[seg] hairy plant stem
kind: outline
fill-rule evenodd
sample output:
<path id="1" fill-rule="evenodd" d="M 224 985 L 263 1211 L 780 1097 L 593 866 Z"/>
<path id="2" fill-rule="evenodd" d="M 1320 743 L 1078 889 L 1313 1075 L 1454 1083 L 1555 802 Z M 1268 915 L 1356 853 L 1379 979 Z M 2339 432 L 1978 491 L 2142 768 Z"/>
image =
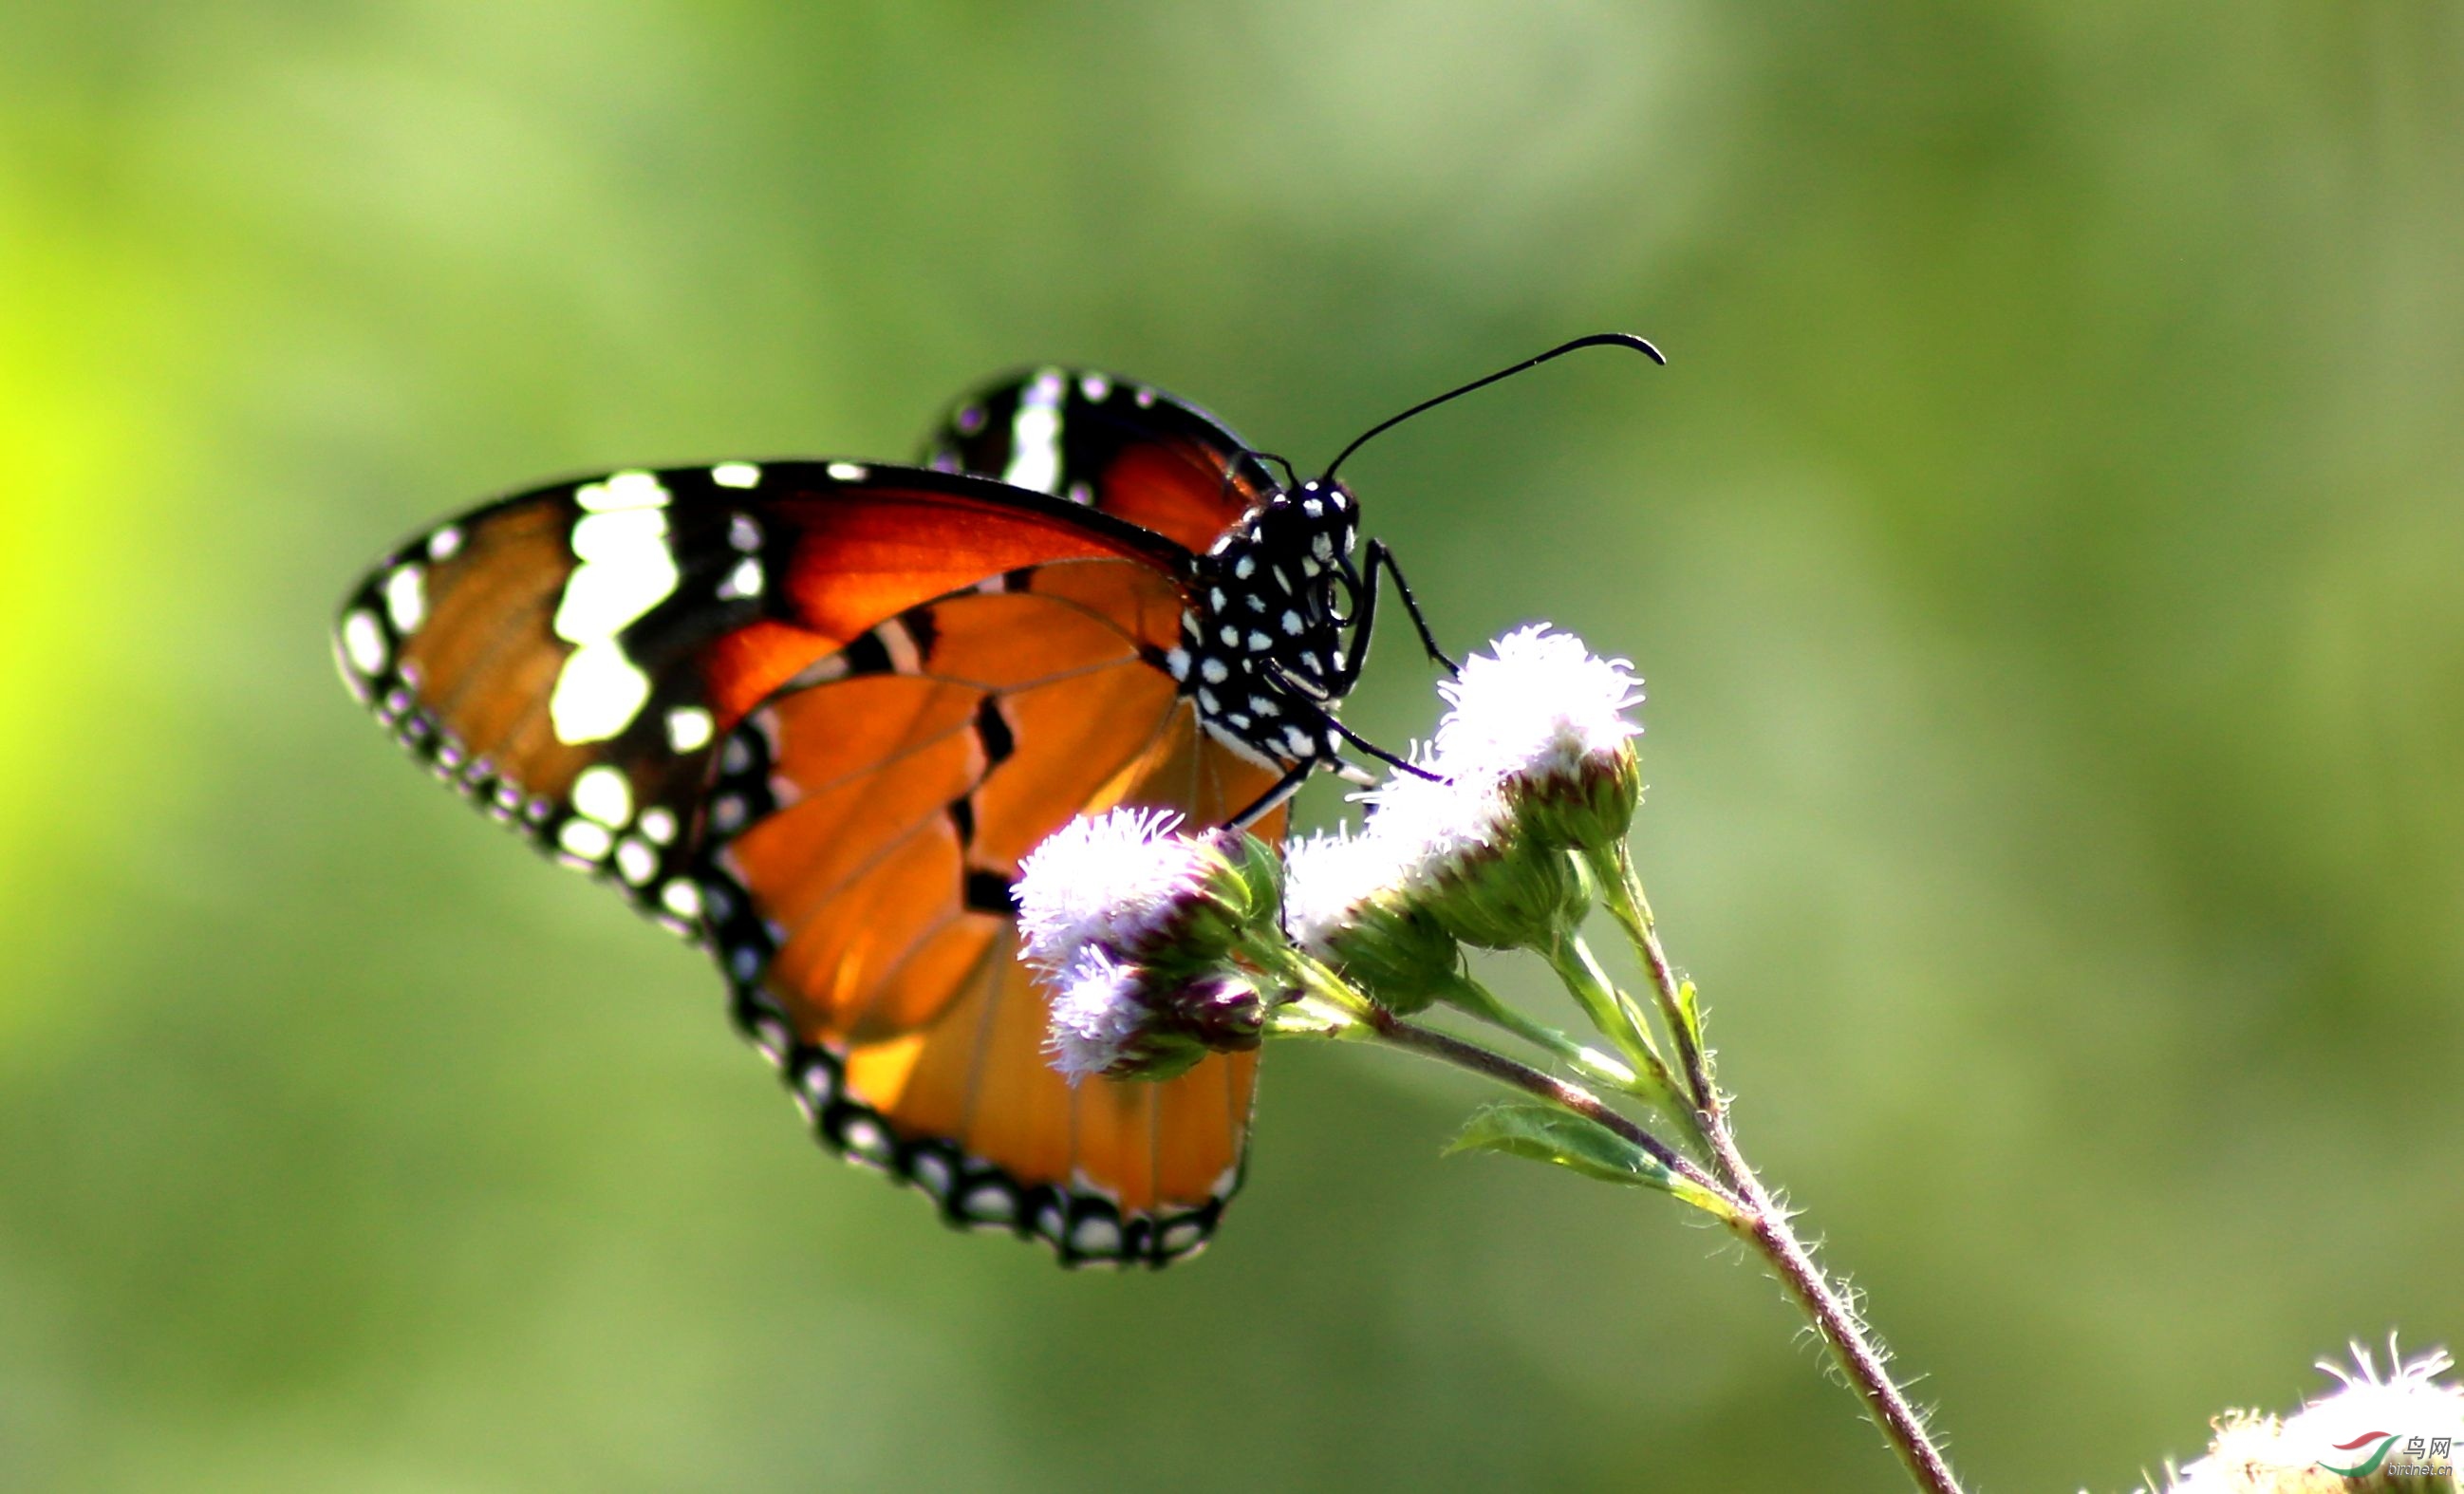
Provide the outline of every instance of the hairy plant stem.
<path id="1" fill-rule="evenodd" d="M 1366 1023 L 1377 1038 L 1390 1044 L 1490 1078 L 1598 1124 L 1652 1156 L 1668 1171 L 1707 1197 L 1704 1201 L 1732 1228 L 1746 1228 L 1743 1204 L 1732 1193 L 1704 1172 L 1701 1167 L 1588 1090 L 1486 1048 L 1437 1029 L 1413 1023 L 1379 1006 L 1371 1011 Z"/>
<path id="2" fill-rule="evenodd" d="M 1888 1373 L 1884 1351 L 1811 1256 L 1739 1150 L 1715 1084 L 1692 988 L 1677 977 L 1662 949 L 1630 860 L 1621 846 L 1595 868 L 1600 890 L 1651 973 L 1658 1004 L 1680 1058 L 1680 1074 L 1666 1066 L 1636 1004 L 1611 982 L 1589 949 L 1572 934 L 1543 953 L 1607 1034 L 1646 1066 L 1634 1092 L 1658 1099 L 1701 1138 L 1718 1176 L 1586 1088 L 1463 1038 L 1405 1020 L 1354 988 L 1330 967 L 1279 940 L 1260 940 L 1249 954 L 1306 992 L 1299 1002 L 1323 1014 L 1311 1036 L 1379 1042 L 1488 1078 L 1597 1124 L 1650 1156 L 1677 1181 L 1672 1193 L 1715 1217 L 1764 1258 L 1808 1316 L 1894 1451 L 1924 1494 L 1960 1494 L 1959 1486 L 1912 1405 Z M 1649 1091 L 1665 1085 L 1664 1099 Z"/>
<path id="3" fill-rule="evenodd" d="M 1811 1317 L 1831 1352 L 1915 1483 L 1928 1494 L 1961 1494 L 1955 1478 L 1912 1404 L 1888 1372 L 1885 1352 L 1792 1229 L 1787 1216 L 1747 1162 L 1734 1137 L 1725 1100 L 1717 1088 L 1693 987 L 1677 976 L 1657 933 L 1656 924 L 1627 847 L 1620 842 L 1595 869 L 1610 912 L 1624 930 L 1649 974 L 1694 1107 L 1694 1123 L 1727 1188 L 1743 1206 L 1728 1226 L 1764 1257 L 1791 1295 Z"/>

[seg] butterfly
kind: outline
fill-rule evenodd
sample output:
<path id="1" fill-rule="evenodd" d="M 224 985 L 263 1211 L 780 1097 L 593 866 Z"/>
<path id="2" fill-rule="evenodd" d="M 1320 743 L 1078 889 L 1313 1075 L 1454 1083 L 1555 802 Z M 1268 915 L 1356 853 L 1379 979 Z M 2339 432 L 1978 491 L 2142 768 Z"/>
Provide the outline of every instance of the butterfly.
<path id="1" fill-rule="evenodd" d="M 1065 1263 L 1166 1264 L 1204 1246 L 1242 1179 L 1257 1054 L 1217 1054 L 1169 1081 L 1064 1080 L 1045 1061 L 1046 1000 L 1020 960 L 1012 890 L 1022 857 L 1073 816 L 1128 804 L 1280 838 L 1289 796 L 1318 770 L 1362 778 L 1346 746 L 1394 761 L 1337 719 L 1366 656 L 1382 573 L 1392 577 L 1432 658 L 1443 658 L 1384 546 L 1360 540 L 1358 503 L 1333 473 L 1302 482 L 1196 406 L 1106 373 L 1045 366 L 993 382 L 956 402 L 914 466 L 839 460 L 743 461 L 608 472 L 521 492 L 422 532 L 371 567 L 341 605 L 333 641 L 344 682 L 402 746 L 466 799 L 716 958 L 741 1032 L 777 1066 L 825 1147 L 928 1193 L 948 1223 L 1045 1241 Z M 1346 448 L 1445 400 L 1579 346 L 1641 340 L 1603 333 L 1407 409 Z"/>

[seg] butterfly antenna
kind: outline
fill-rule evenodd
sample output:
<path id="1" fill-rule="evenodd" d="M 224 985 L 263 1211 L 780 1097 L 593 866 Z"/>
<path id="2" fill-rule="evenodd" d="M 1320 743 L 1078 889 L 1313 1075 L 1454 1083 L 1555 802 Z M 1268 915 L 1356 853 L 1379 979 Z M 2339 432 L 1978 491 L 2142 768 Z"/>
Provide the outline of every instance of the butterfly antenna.
<path id="1" fill-rule="evenodd" d="M 1343 461 L 1374 437 L 1418 415 L 1455 399 L 1573 351 L 1592 346 L 1620 345 L 1641 352 L 1657 363 L 1665 365 L 1666 358 L 1648 341 L 1634 334 L 1601 333 L 1575 339 L 1527 360 L 1420 403 L 1375 426 L 1347 446 L 1328 467 L 1321 481 L 1331 481 Z"/>
<path id="2" fill-rule="evenodd" d="M 1284 474 L 1285 486 L 1287 490 L 1298 486 L 1296 474 L 1291 463 L 1280 454 L 1264 451 L 1251 451 L 1249 455 L 1262 463 L 1269 463 L 1281 468 Z"/>

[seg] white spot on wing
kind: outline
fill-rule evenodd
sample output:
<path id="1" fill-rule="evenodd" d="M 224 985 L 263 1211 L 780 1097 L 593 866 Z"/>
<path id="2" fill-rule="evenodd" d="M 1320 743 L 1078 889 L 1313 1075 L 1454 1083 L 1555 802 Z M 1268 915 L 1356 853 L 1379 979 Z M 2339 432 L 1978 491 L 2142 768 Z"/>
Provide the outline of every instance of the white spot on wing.
<path id="1" fill-rule="evenodd" d="M 654 850 L 641 840 L 627 837 L 615 846 L 615 864 L 620 877 L 628 884 L 638 887 L 646 885 L 657 872 L 658 859 Z"/>
<path id="2" fill-rule="evenodd" d="M 632 818 L 632 799 L 629 781 L 621 770 L 604 763 L 591 766 L 577 777 L 570 794 L 572 804 L 580 814 L 612 827 L 620 827 Z"/>
<path id="3" fill-rule="evenodd" d="M 558 636 L 585 646 L 609 639 L 672 593 L 680 577 L 667 538 L 666 514 L 653 509 L 589 514 L 575 523 L 570 542 L 574 554 L 583 562 L 566 583 L 552 626 Z"/>
<path id="4" fill-rule="evenodd" d="M 827 476 L 834 480 L 844 482 L 861 482 L 869 476 L 869 469 L 860 464 L 841 461 L 828 463 L 825 470 Z"/>
<path id="5" fill-rule="evenodd" d="M 576 819 L 567 821 L 559 831 L 559 844 L 567 852 L 587 861 L 597 861 L 606 856 L 613 845 L 613 839 L 606 827 L 587 820 Z"/>
<path id="6" fill-rule="evenodd" d="M 1071 1232 L 1069 1243 L 1072 1249 L 1081 1254 L 1092 1256 L 1107 1256 L 1116 1253 L 1120 1247 L 1122 1236 L 1119 1227 L 1111 1219 L 1099 1215 L 1090 1215 L 1078 1222 Z"/>
<path id="7" fill-rule="evenodd" d="M 459 552 L 464 537 L 463 532 L 456 526 L 450 525 L 433 532 L 427 543 L 427 550 L 431 560 L 442 561 L 450 559 Z"/>
<path id="8" fill-rule="evenodd" d="M 1066 385 L 1058 370 L 1045 370 L 1025 389 L 1012 420 L 1011 456 L 1001 476 L 1003 482 L 1047 494 L 1055 493 L 1060 482 L 1060 406 Z"/>
<path id="9" fill-rule="evenodd" d="M 671 844 L 674 839 L 678 828 L 675 817 L 669 809 L 655 805 L 643 810 L 639 818 L 639 827 L 642 834 L 652 843 L 659 845 Z"/>
<path id="10" fill-rule="evenodd" d="M 712 470 L 711 477 L 717 486 L 736 489 L 750 489 L 758 485 L 760 475 L 759 468 L 754 464 L 742 462 L 732 462 L 718 465 Z"/>
<path id="11" fill-rule="evenodd" d="M 414 633 L 425 620 L 426 604 L 424 571 L 419 565 L 407 564 L 397 568 L 387 576 L 383 587 L 387 611 L 397 632 L 404 635 Z"/>
<path id="12" fill-rule="evenodd" d="M 649 678 L 612 639 L 578 648 L 561 667 L 550 702 L 551 722 L 559 740 L 570 744 L 607 739 L 624 731 L 647 701 L 651 691 Z"/>
<path id="13" fill-rule="evenodd" d="M 344 653 L 351 666 L 361 674 L 372 677 L 382 673 L 389 663 L 390 651 L 383 626 L 373 614 L 363 609 L 355 609 L 344 618 L 341 630 Z"/>
<path id="14" fill-rule="evenodd" d="M 764 589 L 764 575 L 759 560 L 748 557 L 737 564 L 717 587 L 716 594 L 721 600 L 731 600 L 759 597 Z"/>
<path id="15" fill-rule="evenodd" d="M 702 902 L 699 890 L 692 882 L 682 879 L 674 879 L 664 885 L 661 893 L 661 904 L 670 912 L 681 918 L 690 919 L 697 917 L 701 912 Z"/>
<path id="16" fill-rule="evenodd" d="M 665 501 L 665 492 L 649 473 L 622 473 L 607 480 L 598 505 L 574 524 L 569 544 L 582 563 L 566 582 L 552 626 L 557 635 L 577 646 L 562 667 L 551 698 L 551 721 L 559 738 L 566 744 L 604 739 L 624 731 L 650 694 L 650 681 L 626 652 L 616 635 L 673 593 L 680 578 L 667 537 L 667 516 L 654 505 Z M 657 494 L 654 504 L 640 501 L 646 491 Z"/>
<path id="17" fill-rule="evenodd" d="M 668 712 L 667 728 L 671 747 L 677 752 L 694 751 L 708 744 L 714 734 L 715 724 L 711 714 L 701 707 L 677 707 Z"/>
<path id="18" fill-rule="evenodd" d="M 662 507 L 669 501 L 669 493 L 653 474 L 645 471 L 629 471 L 614 473 L 597 483 L 585 484 L 575 491 L 577 504 L 590 514 Z"/>

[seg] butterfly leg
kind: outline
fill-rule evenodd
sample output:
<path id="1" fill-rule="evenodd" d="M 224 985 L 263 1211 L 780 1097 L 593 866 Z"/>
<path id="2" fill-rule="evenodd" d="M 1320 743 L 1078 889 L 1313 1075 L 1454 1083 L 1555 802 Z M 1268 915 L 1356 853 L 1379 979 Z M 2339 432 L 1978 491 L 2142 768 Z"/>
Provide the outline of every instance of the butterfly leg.
<path id="1" fill-rule="evenodd" d="M 1434 781 L 1441 781 L 1441 777 L 1376 745 L 1329 714 L 1326 725 L 1350 744 L 1398 771 Z"/>
<path id="2" fill-rule="evenodd" d="M 1391 551 L 1381 540 L 1371 538 L 1365 548 L 1365 559 L 1356 589 L 1355 642 L 1335 681 L 1332 692 L 1338 696 L 1351 691 L 1364 666 L 1367 647 L 1374 626 L 1381 569 L 1391 576 L 1428 658 L 1443 667 L 1450 675 L 1460 674 L 1460 664 L 1443 651 Z"/>
<path id="3" fill-rule="evenodd" d="M 1290 799 L 1305 785 L 1316 764 L 1309 760 L 1303 760 L 1291 767 L 1255 802 L 1225 822 L 1229 828 L 1246 829 Z"/>

